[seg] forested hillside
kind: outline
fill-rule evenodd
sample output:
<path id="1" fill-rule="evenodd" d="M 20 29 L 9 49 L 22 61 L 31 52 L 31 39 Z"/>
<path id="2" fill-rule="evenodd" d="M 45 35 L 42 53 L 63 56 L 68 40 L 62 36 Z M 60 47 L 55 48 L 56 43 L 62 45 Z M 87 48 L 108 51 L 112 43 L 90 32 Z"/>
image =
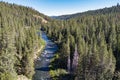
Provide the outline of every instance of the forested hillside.
<path id="1" fill-rule="evenodd" d="M 17 80 L 18 75 L 23 75 L 30 79 L 32 79 L 32 77 L 34 73 L 34 60 L 35 52 L 41 48 L 44 44 L 43 40 L 38 36 L 40 28 L 46 32 L 49 38 L 55 42 L 58 45 L 59 49 L 52 60 L 50 66 L 50 75 L 53 80 L 120 80 L 120 5 L 114 6 L 113 7 L 96 10 L 65 16 L 59 17 L 56 18 L 62 19 L 64 20 L 54 20 L 42 14 L 31 8 L 27 7 L 19 6 L 14 4 L 10 4 L 2 2 L 0 2 L 0 80 Z"/>
<path id="2" fill-rule="evenodd" d="M 69 15 L 55 16 L 52 16 L 52 18 L 63 20 L 71 19 L 72 18 L 84 16 L 89 15 L 93 15 L 104 14 L 108 13 L 107 14 L 114 12 L 119 12 L 120 10 L 120 9 L 115 6 L 111 6 L 113 7 L 108 7 L 110 8 L 106 7 L 104 9 L 92 10 L 87 11 L 82 13 L 78 13 Z M 116 5 L 119 6 L 119 3 Z"/>
<path id="3" fill-rule="evenodd" d="M 44 45 L 44 43 L 40 37 L 38 35 L 41 25 L 46 23 L 49 22 L 50 19 L 42 14 L 41 14 L 35 10 L 31 8 L 27 7 L 19 6 L 14 4 L 10 4 L 2 2 L 0 2 L 0 80 L 17 80 L 17 76 L 19 75 L 23 75 L 29 77 L 27 78 L 31 79 L 34 73 L 34 58 L 35 54 L 34 53 Z"/>
<path id="4" fill-rule="evenodd" d="M 106 8 L 98 10 L 85 12 L 79 14 L 74 17 L 70 18 L 66 20 L 59 21 L 59 20 L 54 21 L 49 24 L 49 26 L 45 26 L 44 28 L 48 35 L 50 37 L 58 44 L 59 48 L 58 55 L 55 56 L 57 57 L 53 60 L 51 65 L 53 69 L 50 73 L 53 78 L 53 79 L 58 80 L 103 80 L 120 80 L 120 7 L 118 3 L 117 6 L 114 6 L 110 8 Z M 69 73 L 68 75 L 64 74 L 61 70 L 59 75 L 59 69 L 63 69 L 68 71 Z M 67 77 L 68 79 L 64 78 Z M 66 76 L 70 75 L 69 76 L 69 77 Z M 78 56 L 78 60 L 77 58 Z"/>

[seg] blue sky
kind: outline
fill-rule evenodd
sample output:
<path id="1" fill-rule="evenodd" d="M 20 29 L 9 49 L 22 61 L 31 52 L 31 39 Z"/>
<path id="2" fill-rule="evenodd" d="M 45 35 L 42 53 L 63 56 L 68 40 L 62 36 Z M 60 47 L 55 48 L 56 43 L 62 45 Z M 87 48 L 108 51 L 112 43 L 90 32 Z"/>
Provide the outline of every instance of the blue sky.
<path id="1" fill-rule="evenodd" d="M 101 8 L 108 7 L 115 5 L 118 3 L 120 3 L 120 0 L 0 0 L 1 1 L 3 1 L 11 3 L 15 3 L 17 4 L 31 7 L 39 11 L 40 12 L 46 14 L 44 15 L 53 16 L 58 15 L 71 14 L 75 13 L 82 12 L 90 10 L 93 10 Z"/>

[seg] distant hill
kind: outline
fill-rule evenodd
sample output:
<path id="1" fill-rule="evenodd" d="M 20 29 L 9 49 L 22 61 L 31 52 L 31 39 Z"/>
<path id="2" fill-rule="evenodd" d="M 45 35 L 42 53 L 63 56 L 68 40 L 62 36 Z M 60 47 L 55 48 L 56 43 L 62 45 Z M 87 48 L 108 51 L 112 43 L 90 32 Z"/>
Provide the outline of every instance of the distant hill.
<path id="1" fill-rule="evenodd" d="M 106 14 L 115 13 L 120 12 L 120 5 L 118 3 L 117 6 L 113 6 L 108 8 L 106 7 L 102 9 L 93 10 L 85 11 L 87 12 L 78 13 L 70 15 L 66 15 L 56 16 L 51 16 L 51 18 L 62 20 L 67 20 L 71 18 L 76 18 L 77 17 L 89 15 L 93 15 Z"/>

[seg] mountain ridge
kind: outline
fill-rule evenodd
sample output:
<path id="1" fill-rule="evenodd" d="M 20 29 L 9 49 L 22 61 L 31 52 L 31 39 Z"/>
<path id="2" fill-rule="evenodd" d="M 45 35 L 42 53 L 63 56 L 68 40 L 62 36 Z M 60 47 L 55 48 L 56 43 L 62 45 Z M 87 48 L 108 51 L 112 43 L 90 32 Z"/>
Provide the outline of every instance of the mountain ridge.
<path id="1" fill-rule="evenodd" d="M 63 20 L 67 20 L 71 18 L 74 18 L 87 15 L 91 15 L 103 14 L 107 14 L 114 11 L 111 10 L 111 8 L 118 8 L 119 7 L 120 8 L 120 6 L 117 2 L 117 6 L 107 7 L 99 9 L 94 10 L 90 10 L 83 12 L 79 12 L 72 14 L 68 14 L 57 16 L 50 16 L 51 18 L 56 19 Z M 120 9 L 119 9 L 115 11 L 113 12 L 120 12 Z M 106 10 L 104 13 L 103 10 Z M 97 14 L 95 14 L 95 13 L 96 13 Z"/>

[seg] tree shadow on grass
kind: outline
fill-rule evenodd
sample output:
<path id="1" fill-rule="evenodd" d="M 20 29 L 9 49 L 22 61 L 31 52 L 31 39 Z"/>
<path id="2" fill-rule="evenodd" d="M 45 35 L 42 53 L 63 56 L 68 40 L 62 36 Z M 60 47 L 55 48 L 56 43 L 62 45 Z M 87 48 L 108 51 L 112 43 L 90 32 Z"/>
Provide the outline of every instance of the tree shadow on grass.
<path id="1" fill-rule="evenodd" d="M 67 70 L 67 63 L 66 65 L 67 61 L 67 58 L 65 57 L 61 59 L 59 58 L 58 58 L 51 62 L 52 67 L 51 70 L 53 70 L 62 69 Z M 62 73 L 64 74 L 60 74 L 59 76 L 51 77 L 51 80 L 75 80 L 75 75 L 73 74 L 68 74 L 70 73 L 66 74 Z"/>
<path id="2" fill-rule="evenodd" d="M 34 70 L 43 71 L 50 71 L 51 69 L 51 67 L 39 67 L 41 68 L 37 68 Z"/>
<path id="3" fill-rule="evenodd" d="M 55 70 L 60 68 L 61 69 L 67 69 L 67 67 L 65 66 L 67 66 L 66 62 L 67 64 L 66 60 L 67 61 L 66 59 L 68 58 L 64 58 L 62 59 L 58 58 L 56 59 L 50 63 L 52 66 L 52 70 Z M 64 64 L 64 65 L 63 66 L 63 64 Z"/>
<path id="4" fill-rule="evenodd" d="M 51 79 L 60 80 L 75 80 L 75 75 L 69 74 L 61 74 L 63 75 L 56 76 L 51 78 Z"/>

